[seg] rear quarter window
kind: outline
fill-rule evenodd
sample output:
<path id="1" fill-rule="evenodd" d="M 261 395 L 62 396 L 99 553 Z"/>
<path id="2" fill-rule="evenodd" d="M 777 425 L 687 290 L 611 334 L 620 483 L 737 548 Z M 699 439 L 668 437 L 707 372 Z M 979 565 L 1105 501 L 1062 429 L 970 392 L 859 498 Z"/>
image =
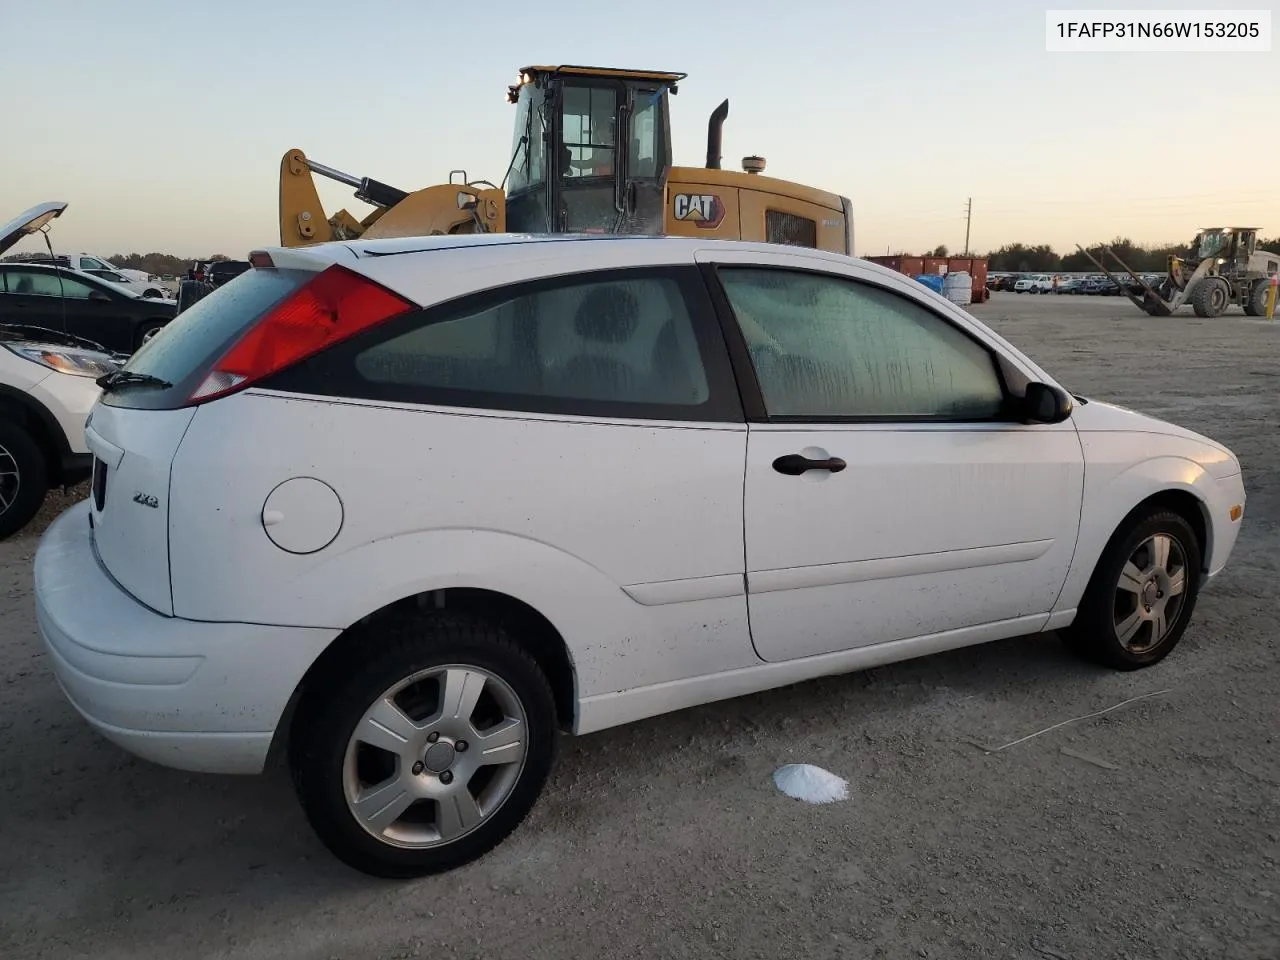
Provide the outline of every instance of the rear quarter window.
<path id="1" fill-rule="evenodd" d="M 706 289 L 695 269 L 636 268 L 571 275 L 494 290 L 407 315 L 319 354 L 263 382 L 263 388 L 359 399 L 584 416 L 697 421 L 741 420 L 742 415 L 723 340 Z"/>

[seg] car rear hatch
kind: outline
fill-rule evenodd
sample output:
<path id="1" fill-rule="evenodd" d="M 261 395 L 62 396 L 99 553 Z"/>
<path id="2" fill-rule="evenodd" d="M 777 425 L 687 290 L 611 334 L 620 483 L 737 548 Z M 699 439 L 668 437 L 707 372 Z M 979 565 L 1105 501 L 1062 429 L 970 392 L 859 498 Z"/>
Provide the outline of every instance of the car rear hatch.
<path id="1" fill-rule="evenodd" d="M 90 517 L 96 553 L 106 569 L 125 590 L 156 612 L 172 616 L 168 547 L 168 510 L 170 467 L 181 440 L 196 411 L 192 408 L 163 411 L 137 411 L 99 404 L 95 408 L 86 427 L 86 442 L 94 457 Z"/>
<path id="2" fill-rule="evenodd" d="M 133 597 L 163 615 L 175 615 L 171 588 L 170 511 L 172 466 L 186 433 L 202 406 L 251 385 L 386 314 L 407 309 L 411 304 L 334 263 L 334 256 L 348 263 L 356 259 L 349 249 L 335 245 L 322 252 L 283 251 L 253 256 L 256 266 L 205 296 L 139 349 L 119 371 L 99 379 L 103 392 L 86 425 L 86 440 L 94 456 L 90 514 L 96 554 L 108 573 Z M 215 485 L 235 483 L 236 464 L 218 464 L 204 482 Z"/>

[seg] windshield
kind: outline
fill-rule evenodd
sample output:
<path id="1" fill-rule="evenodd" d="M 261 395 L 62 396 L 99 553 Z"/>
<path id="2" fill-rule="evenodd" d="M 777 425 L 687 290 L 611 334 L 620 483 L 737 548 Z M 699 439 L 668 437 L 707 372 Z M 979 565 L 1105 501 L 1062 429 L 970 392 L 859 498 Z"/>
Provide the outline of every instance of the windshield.
<path id="1" fill-rule="evenodd" d="M 517 113 L 513 134 L 511 164 L 508 180 L 508 192 L 517 192 L 538 186 L 545 182 L 545 150 L 544 129 L 545 119 L 541 110 L 542 96 L 532 83 L 526 83 L 521 87 L 517 103 Z"/>
<path id="2" fill-rule="evenodd" d="M 1199 248 L 1198 254 L 1200 258 L 1207 258 L 1215 255 L 1225 248 L 1228 239 L 1226 235 L 1220 232 L 1210 232 L 1202 235 Z"/>

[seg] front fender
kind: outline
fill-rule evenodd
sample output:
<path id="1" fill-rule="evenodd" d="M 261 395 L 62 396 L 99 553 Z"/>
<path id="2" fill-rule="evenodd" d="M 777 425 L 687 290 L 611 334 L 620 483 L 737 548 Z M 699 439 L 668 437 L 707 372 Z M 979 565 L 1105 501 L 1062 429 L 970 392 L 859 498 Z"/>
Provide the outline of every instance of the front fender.
<path id="1" fill-rule="evenodd" d="M 1082 434 L 1086 457 L 1085 480 L 1080 529 L 1072 565 L 1054 612 L 1074 610 L 1079 604 L 1105 547 L 1130 512 L 1148 498 L 1164 492 L 1182 492 L 1194 498 L 1200 506 L 1208 535 L 1204 559 L 1207 567 L 1212 555 L 1215 537 L 1215 516 L 1221 516 L 1219 483 L 1196 460 L 1180 455 L 1155 456 L 1133 463 L 1132 456 L 1135 435 L 1122 433 Z"/>

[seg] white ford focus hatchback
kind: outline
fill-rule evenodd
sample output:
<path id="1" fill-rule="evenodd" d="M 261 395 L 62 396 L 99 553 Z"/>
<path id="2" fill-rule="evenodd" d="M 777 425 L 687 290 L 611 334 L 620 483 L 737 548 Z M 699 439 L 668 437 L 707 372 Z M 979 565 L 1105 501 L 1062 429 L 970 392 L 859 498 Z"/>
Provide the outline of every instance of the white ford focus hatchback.
<path id="1" fill-rule="evenodd" d="M 1121 670 L 1154 665 L 1179 642 L 1201 587 L 1225 565 L 1237 538 L 1245 497 L 1238 460 L 1221 445 L 1187 430 L 1071 393 L 966 312 L 908 278 L 856 259 L 788 246 L 690 239 L 487 235 L 338 243 L 254 253 L 253 268 L 187 310 L 108 379 L 85 432 L 95 458 L 92 495 L 49 527 L 35 560 L 38 621 L 53 667 L 70 702 L 107 738 L 157 763 L 204 772 L 258 773 L 277 746 L 286 752 L 308 820 L 334 855 L 366 873 L 401 877 L 454 867 L 489 851 L 516 827 L 540 795 L 560 733 L 581 734 L 705 702 L 991 640 L 1057 629 L 1077 652 Z"/>

